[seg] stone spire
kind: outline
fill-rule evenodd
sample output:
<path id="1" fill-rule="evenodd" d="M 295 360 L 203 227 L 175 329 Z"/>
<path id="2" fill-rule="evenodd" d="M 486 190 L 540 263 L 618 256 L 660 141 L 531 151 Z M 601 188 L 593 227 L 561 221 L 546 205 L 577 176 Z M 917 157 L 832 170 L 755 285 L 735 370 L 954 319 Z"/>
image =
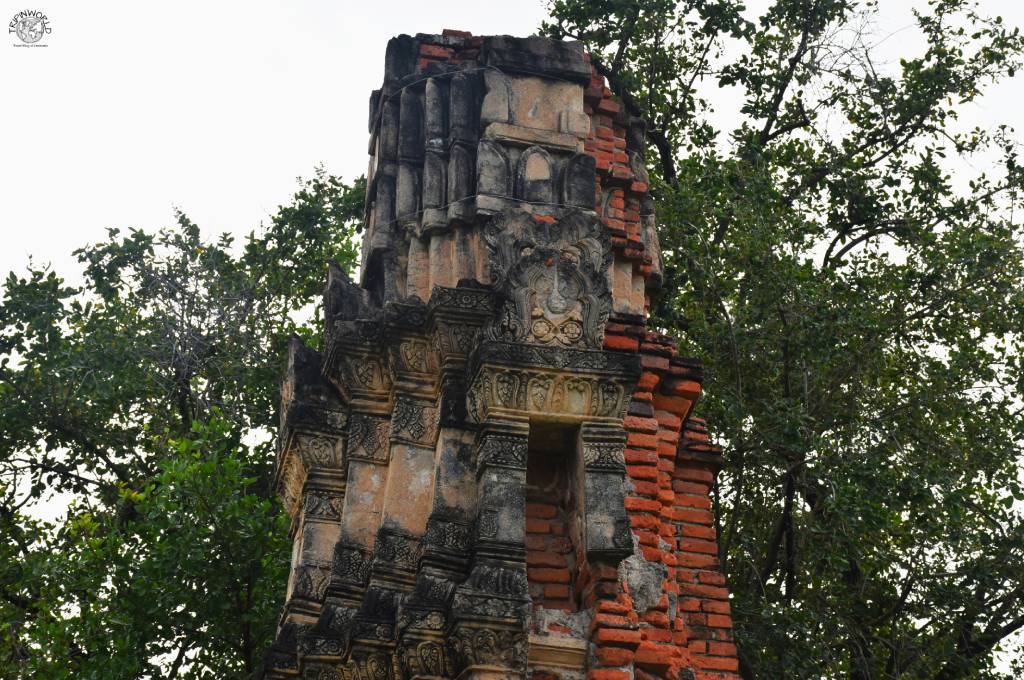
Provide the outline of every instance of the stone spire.
<path id="1" fill-rule="evenodd" d="M 578 43 L 445 32 L 441 35 L 399 36 L 388 44 L 384 85 L 370 97 L 370 160 L 360 283 L 352 283 L 337 266 L 329 267 L 322 355 L 293 340 L 282 390 L 282 419 L 274 483 L 292 522 L 292 568 L 277 639 L 267 654 L 265 677 L 344 680 L 724 678 L 737 677 L 727 592 L 720 572 L 708 493 L 722 458 L 691 411 L 703 377 L 699 362 L 678 357 L 674 340 L 646 329 L 648 301 L 661 282 L 661 262 L 643 155 L 643 123 L 622 111 Z"/>

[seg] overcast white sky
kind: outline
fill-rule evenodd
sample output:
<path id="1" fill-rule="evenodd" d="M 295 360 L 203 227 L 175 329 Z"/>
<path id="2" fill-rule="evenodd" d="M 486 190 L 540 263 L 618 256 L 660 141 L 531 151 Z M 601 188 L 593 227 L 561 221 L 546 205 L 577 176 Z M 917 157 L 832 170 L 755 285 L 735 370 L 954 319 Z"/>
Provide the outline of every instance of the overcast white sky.
<path id="1" fill-rule="evenodd" d="M 391 35 L 459 28 L 482 34 L 529 35 L 546 15 L 544 0 L 467 1 L 289 2 L 280 1 L 139 3 L 126 1 L 0 0 L 0 15 L 6 23 L 18 10 L 37 9 L 48 15 L 52 29 L 45 48 L 15 48 L 13 35 L 0 40 L 0 135 L 0 277 L 12 269 L 22 270 L 29 254 L 77 281 L 77 266 L 69 253 L 83 244 L 101 239 L 107 226 L 157 228 L 171 223 L 175 205 L 183 209 L 206 231 L 245 234 L 291 196 L 298 175 L 309 175 L 318 163 L 348 179 L 365 172 L 367 97 L 381 81 L 385 45 Z M 986 125 L 1002 120 L 1024 126 L 1018 82 L 1008 83 L 967 112 Z M 911 23 L 909 0 L 884 0 L 879 32 L 896 34 L 882 48 L 892 58 L 915 47 L 912 31 L 900 31 Z M 1024 25 L 1024 1 L 982 0 L 984 8 Z M 750 0 L 752 19 L 768 0 Z"/>
<path id="2" fill-rule="evenodd" d="M 386 40 L 398 33 L 439 32 L 444 28 L 461 28 L 478 33 L 532 34 L 545 15 L 542 0 L 414 2 L 286 2 L 282 1 L 208 2 L 181 0 L 166 3 L 0 0 L 4 25 L 21 9 L 38 9 L 47 15 L 53 27 L 45 48 L 15 48 L 5 29 L 0 45 L 0 217 L 0 276 L 23 267 L 29 253 L 63 272 L 76 271 L 71 250 L 103 238 L 106 226 L 157 228 L 172 222 L 174 205 L 183 208 L 205 231 L 246 233 L 291 196 L 297 175 L 310 175 L 317 163 L 349 179 L 366 172 L 368 94 L 381 83 Z"/>

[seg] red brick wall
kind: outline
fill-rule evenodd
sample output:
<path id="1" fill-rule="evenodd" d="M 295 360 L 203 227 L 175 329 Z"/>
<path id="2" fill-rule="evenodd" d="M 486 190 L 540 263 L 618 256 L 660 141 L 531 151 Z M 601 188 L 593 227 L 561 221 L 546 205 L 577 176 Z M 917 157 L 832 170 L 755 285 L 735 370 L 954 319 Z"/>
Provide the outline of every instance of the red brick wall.
<path id="1" fill-rule="evenodd" d="M 589 671 L 588 680 L 618 680 L 680 677 L 683 669 L 692 669 L 697 680 L 723 680 L 739 678 L 726 583 L 720 568 L 710 492 L 721 463 L 721 450 L 710 443 L 703 421 L 690 415 L 700 393 L 703 372 L 698 361 L 680 358 L 673 338 L 649 331 L 639 319 L 612 319 L 607 328 L 605 349 L 639 353 L 643 370 L 624 424 L 628 432 L 626 463 L 633 490 L 625 500 L 632 527 L 645 559 L 665 566 L 664 595 L 656 605 L 639 615 L 626 585 L 615 570 L 603 570 L 585 594 L 582 605 L 596 610 L 591 632 L 598 664 Z M 649 188 L 630 166 L 626 139 L 628 119 L 597 72 L 586 92 L 586 112 L 592 116 L 592 131 L 585 149 L 596 158 L 598 173 L 598 207 L 619 255 L 632 259 L 646 279 L 651 273 L 651 257 L 642 250 L 640 208 Z"/>
<path id="2" fill-rule="evenodd" d="M 719 564 L 710 493 L 721 459 L 720 449 L 710 443 L 703 422 L 689 415 L 700 391 L 701 370 L 698 363 L 679 357 L 673 340 L 634 324 L 610 323 L 605 348 L 637 348 L 644 370 L 625 421 L 628 437 L 625 462 L 633 490 L 626 498 L 626 509 L 645 560 L 665 565 L 664 595 L 654 607 L 638 615 L 628 588 L 611 569 L 601 577 L 582 604 L 597 609 L 591 634 L 595 643 L 598 665 L 589 671 L 589 680 L 627 680 L 632 669 L 636 678 L 674 678 L 690 667 L 698 680 L 736 679 L 738 664 L 732 636 L 728 594 Z"/>
<path id="3" fill-rule="evenodd" d="M 590 84 L 585 90 L 584 110 L 591 118 L 591 131 L 585 143 L 585 152 L 595 157 L 597 171 L 596 210 L 602 217 L 617 251 L 629 259 L 635 260 L 644 276 L 649 276 L 652 262 L 650 255 L 644 252 L 641 234 L 640 204 L 649 191 L 646 177 L 637 177 L 632 168 L 627 150 L 627 128 L 629 116 L 607 87 L 604 78 L 595 71 Z"/>
<path id="4" fill-rule="evenodd" d="M 572 471 L 574 465 L 576 429 L 536 425 L 532 428 L 527 467 L 526 506 L 526 550 L 527 574 L 531 596 L 535 607 L 573 612 L 578 611 L 579 596 L 577 590 L 580 584 L 577 569 L 579 562 L 576 552 L 579 534 L 574 512 L 576 501 L 572 494 L 575 487 Z"/>

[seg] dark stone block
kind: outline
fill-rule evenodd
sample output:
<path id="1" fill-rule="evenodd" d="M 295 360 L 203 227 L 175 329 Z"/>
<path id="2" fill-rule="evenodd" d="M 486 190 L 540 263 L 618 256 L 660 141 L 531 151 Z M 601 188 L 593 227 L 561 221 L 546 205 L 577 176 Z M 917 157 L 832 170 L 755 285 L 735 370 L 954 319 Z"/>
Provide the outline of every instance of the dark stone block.
<path id="1" fill-rule="evenodd" d="M 562 174 L 562 202 L 568 205 L 591 210 L 595 209 L 596 167 L 596 160 L 592 155 L 579 153 L 572 156 L 566 164 Z"/>
<path id="2" fill-rule="evenodd" d="M 509 36 L 494 36 L 485 40 L 484 49 L 484 59 L 485 63 L 510 73 L 538 74 L 580 83 L 586 85 L 591 82 L 591 67 L 584 57 L 584 51 L 581 43 L 575 41 L 569 42 L 534 36 L 526 38 L 517 38 Z"/>
<path id="3" fill-rule="evenodd" d="M 385 57 L 385 89 L 396 81 L 414 72 L 416 67 L 418 44 L 411 36 L 403 34 L 395 37 L 390 40 L 387 47 Z"/>

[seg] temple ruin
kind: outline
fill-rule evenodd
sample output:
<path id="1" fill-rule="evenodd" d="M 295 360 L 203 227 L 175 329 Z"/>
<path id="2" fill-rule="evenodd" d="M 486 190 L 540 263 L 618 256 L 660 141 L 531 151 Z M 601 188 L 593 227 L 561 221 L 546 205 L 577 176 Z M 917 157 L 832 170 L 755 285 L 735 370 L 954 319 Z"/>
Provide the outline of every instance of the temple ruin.
<path id="1" fill-rule="evenodd" d="M 264 678 L 320 680 L 737 678 L 728 594 L 719 566 L 710 494 L 722 455 L 692 412 L 703 379 L 700 361 L 678 356 L 674 339 L 647 329 L 647 311 L 663 276 L 644 155 L 644 123 L 623 109 L 578 43 L 447 31 L 440 35 L 399 36 L 388 44 L 384 84 L 370 97 L 368 190 L 359 282 L 331 264 L 325 293 L 322 353 L 292 340 L 283 390 L 275 487 L 292 519 L 292 566 L 276 640 L 266 656 Z"/>

